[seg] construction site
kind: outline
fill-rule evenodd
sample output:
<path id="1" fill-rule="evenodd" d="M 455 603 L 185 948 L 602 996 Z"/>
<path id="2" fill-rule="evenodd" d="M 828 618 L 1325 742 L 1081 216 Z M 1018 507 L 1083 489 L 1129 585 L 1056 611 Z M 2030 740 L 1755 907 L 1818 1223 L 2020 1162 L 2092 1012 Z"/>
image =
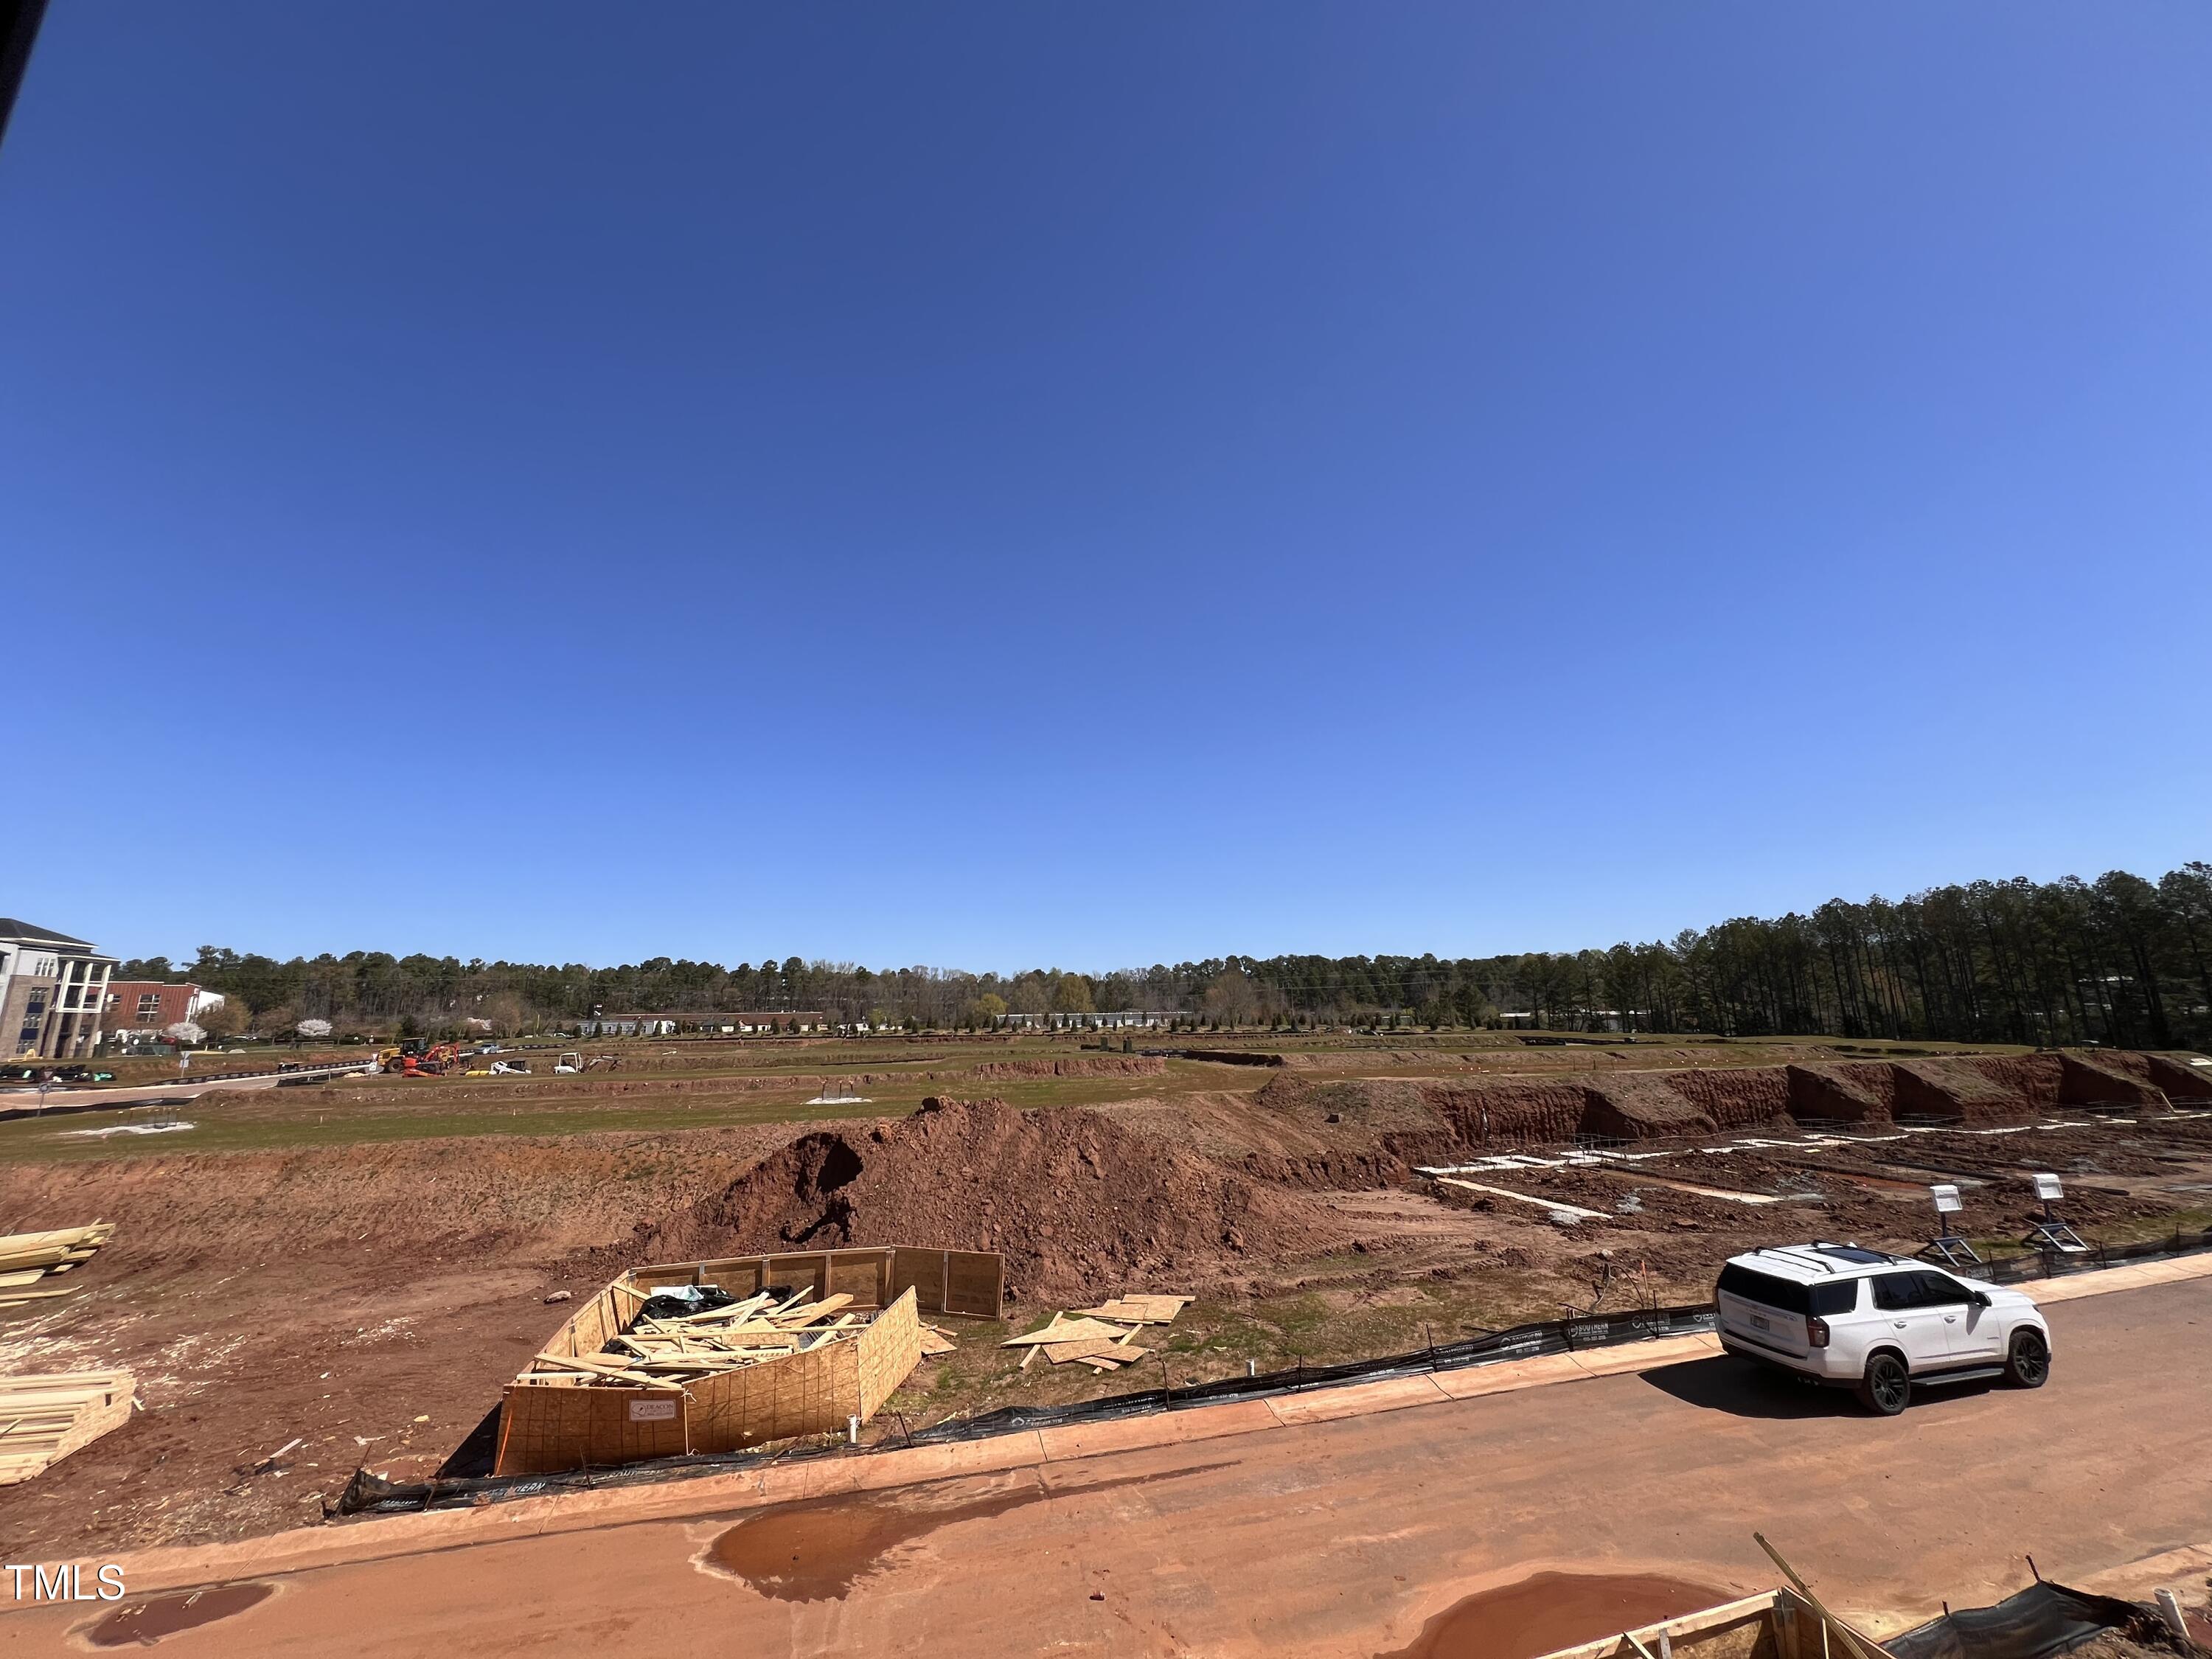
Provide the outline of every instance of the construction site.
<path id="1" fill-rule="evenodd" d="M 2212 1245 L 2212 1066 L 2191 1053 L 2042 1052 L 1799 1042 L 1285 1039 L 1265 1047 L 1086 1048 L 1075 1035 L 950 1039 L 629 1042 L 495 1076 L 392 1071 L 0 1121 L 0 1196 L 22 1253 L 0 1339 L 6 1369 L 80 1391 L 86 1416 L 58 1424 L 35 1476 L 0 1490 L 0 1514 L 18 1556 L 248 1549 L 276 1535 L 366 1537 L 409 1515 L 585 1502 L 578 1485 L 676 1493 L 750 1466 L 822 1469 L 871 1455 L 986 1458 L 1006 1434 L 1083 1435 L 1263 1408 L 1389 1386 L 1425 1354 L 1437 1381 L 1486 1376 L 1490 1360 L 1638 1336 L 1684 1341 L 1729 1255 L 1807 1237 L 1971 1254 L 1971 1273 L 2094 1266 Z"/>

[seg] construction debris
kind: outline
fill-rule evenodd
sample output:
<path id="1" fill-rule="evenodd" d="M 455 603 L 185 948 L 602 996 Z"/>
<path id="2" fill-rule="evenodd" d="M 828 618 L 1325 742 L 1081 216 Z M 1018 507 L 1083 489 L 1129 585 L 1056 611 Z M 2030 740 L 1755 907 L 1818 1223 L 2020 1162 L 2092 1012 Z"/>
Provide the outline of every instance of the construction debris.
<path id="1" fill-rule="evenodd" d="M 131 1414 L 136 1382 L 129 1371 L 109 1370 L 0 1377 L 0 1486 L 16 1484 L 34 1477 L 52 1463 L 121 1425 Z"/>
<path id="2" fill-rule="evenodd" d="M 1002 1343 L 1002 1346 L 1066 1343 L 1086 1338 L 1101 1338 L 1117 1342 L 1133 1334 L 1133 1327 L 1112 1325 L 1098 1319 L 1085 1317 L 1059 1322 L 1065 1316 L 1055 1315 L 1054 1322 L 1036 1331 L 1007 1339 Z"/>
<path id="3" fill-rule="evenodd" d="M 501 1475 L 624 1464 L 672 1455 L 742 1450 L 813 1434 L 852 1437 L 902 1384 L 922 1357 L 921 1309 L 999 1316 L 1003 1307 L 1004 1261 L 994 1254 L 888 1246 L 657 1265 L 629 1271 L 583 1303 L 507 1388 L 500 1415 L 494 1470 Z"/>
<path id="4" fill-rule="evenodd" d="M 66 1295 L 76 1287 L 72 1284 L 50 1288 L 30 1288 L 46 1278 L 66 1273 L 88 1261 L 112 1237 L 114 1224 L 96 1221 L 85 1226 L 0 1237 L 0 1307 Z"/>
<path id="5" fill-rule="evenodd" d="M 766 1292 L 695 1313 L 639 1318 L 629 1331 L 611 1336 L 597 1358 L 568 1357 L 540 1352 L 516 1381 L 522 1383 L 556 1382 L 570 1385 L 611 1383 L 667 1389 L 852 1339 L 869 1322 L 863 1315 L 842 1312 L 854 1298 L 844 1293 L 810 1304 L 811 1285 L 785 1297 Z"/>
<path id="6" fill-rule="evenodd" d="M 920 1326 L 922 1356 L 926 1358 L 932 1358 L 955 1352 L 957 1345 L 942 1331 L 925 1322 Z"/>
<path id="7" fill-rule="evenodd" d="M 1176 1295 L 1135 1294 L 1121 1297 L 1079 1312 L 1077 1318 L 1055 1311 L 1042 1328 L 1005 1340 L 1001 1346 L 1027 1346 L 1020 1368 L 1026 1370 L 1041 1351 L 1052 1364 L 1079 1363 L 1103 1374 L 1146 1357 L 1152 1351 L 1133 1346 L 1134 1339 L 1145 1324 L 1170 1324 L 1194 1297 Z"/>
<path id="8" fill-rule="evenodd" d="M 1122 1323 L 1164 1325 L 1172 1323 L 1182 1309 L 1196 1298 L 1189 1296 L 1142 1293 L 1124 1295 L 1093 1308 L 1081 1310 L 1078 1312 Z"/>

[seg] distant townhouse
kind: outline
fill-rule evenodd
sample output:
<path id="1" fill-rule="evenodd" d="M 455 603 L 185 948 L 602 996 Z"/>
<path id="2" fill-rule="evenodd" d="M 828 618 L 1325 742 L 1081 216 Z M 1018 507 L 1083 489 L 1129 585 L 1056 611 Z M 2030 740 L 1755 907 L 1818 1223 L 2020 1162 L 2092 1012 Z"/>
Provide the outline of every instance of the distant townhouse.
<path id="1" fill-rule="evenodd" d="M 96 1051 L 115 959 L 100 954 L 90 943 L 12 919 L 0 918 L 0 1053 L 11 1057 L 64 1060 L 87 1057 Z"/>
<path id="2" fill-rule="evenodd" d="M 1160 1029 L 1183 1017 L 1170 1012 L 1111 1011 L 1098 1012 L 1076 1013 L 1060 1012 L 1043 1013 L 1010 1013 L 1001 1017 L 1002 1024 L 1027 1029 Z"/>
<path id="3" fill-rule="evenodd" d="M 797 1030 L 803 1032 L 826 1030 L 830 1026 L 828 1016 L 821 1011 L 784 1011 L 726 1012 L 688 1012 L 596 1013 L 579 1022 L 580 1036 L 652 1036 L 676 1035 L 678 1031 L 719 1035 L 742 1035 Z"/>

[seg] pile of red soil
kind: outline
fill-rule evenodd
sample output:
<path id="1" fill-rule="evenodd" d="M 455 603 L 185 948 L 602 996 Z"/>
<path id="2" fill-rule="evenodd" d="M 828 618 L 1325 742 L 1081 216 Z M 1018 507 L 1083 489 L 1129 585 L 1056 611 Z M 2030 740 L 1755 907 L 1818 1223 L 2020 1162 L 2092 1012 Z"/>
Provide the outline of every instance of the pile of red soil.
<path id="1" fill-rule="evenodd" d="M 636 1249 L 647 1257 L 670 1261 L 860 1244 L 912 1243 L 1002 1252 L 1007 1259 L 1010 1294 L 1060 1301 L 1157 1281 L 1163 1288 L 1190 1288 L 1232 1272 L 1243 1255 L 1274 1262 L 1326 1247 L 1340 1231 L 1313 1200 L 1165 1146 L 1104 1114 L 1073 1109 L 1022 1112 L 998 1100 L 961 1102 L 932 1098 L 907 1119 L 817 1132 L 798 1139 L 714 1194 L 640 1231 Z"/>

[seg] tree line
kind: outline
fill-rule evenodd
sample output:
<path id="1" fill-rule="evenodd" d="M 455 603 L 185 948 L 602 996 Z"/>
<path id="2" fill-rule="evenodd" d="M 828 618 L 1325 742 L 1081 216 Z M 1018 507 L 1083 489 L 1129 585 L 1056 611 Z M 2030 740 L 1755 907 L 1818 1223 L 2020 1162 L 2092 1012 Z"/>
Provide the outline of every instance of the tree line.
<path id="1" fill-rule="evenodd" d="M 1936 888 L 1899 900 L 1832 901 L 1807 914 L 1727 921 L 1662 940 L 1567 952 L 1528 952 L 1483 957 L 1240 956 L 1088 975 L 1053 969 L 1002 975 L 919 967 L 883 969 L 793 957 L 733 966 L 660 957 L 623 966 L 542 965 L 361 951 L 283 960 L 209 945 L 183 965 L 159 957 L 123 963 L 118 977 L 192 980 L 231 999 L 223 1024 L 276 1033 L 307 1018 L 329 1019 L 341 1034 L 413 1035 L 459 1030 L 473 1018 L 505 1036 L 611 1012 L 822 1012 L 840 1023 L 937 1030 L 988 1028 L 1013 1017 L 1141 1010 L 1220 1029 L 1380 1025 L 1828 1036 L 2189 1048 L 2212 1042 L 2212 866 L 2195 861 L 2154 880 L 2116 871 L 2092 881 L 1985 881 Z"/>

